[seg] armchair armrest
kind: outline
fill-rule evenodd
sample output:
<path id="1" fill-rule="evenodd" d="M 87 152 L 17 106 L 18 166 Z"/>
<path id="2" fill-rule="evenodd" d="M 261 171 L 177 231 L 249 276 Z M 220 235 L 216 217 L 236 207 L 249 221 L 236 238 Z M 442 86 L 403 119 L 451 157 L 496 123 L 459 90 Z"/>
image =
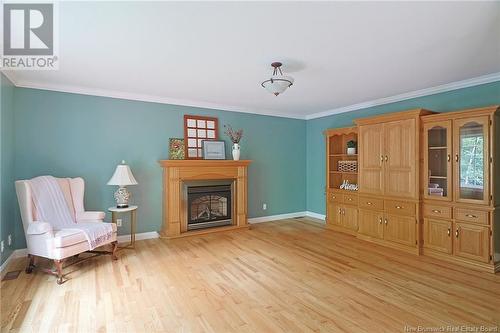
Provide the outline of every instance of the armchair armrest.
<path id="1" fill-rule="evenodd" d="M 44 234 L 50 232 L 51 234 L 53 230 L 51 225 L 49 223 L 45 222 L 36 221 L 34 222 L 29 223 L 27 230 L 27 234 L 30 235 L 39 235 Z"/>
<path id="2" fill-rule="evenodd" d="M 85 211 L 83 212 L 77 212 L 76 214 L 76 218 L 77 222 L 86 221 L 98 221 L 98 220 L 102 221 L 105 217 L 105 213 L 104 212 L 96 211 Z"/>

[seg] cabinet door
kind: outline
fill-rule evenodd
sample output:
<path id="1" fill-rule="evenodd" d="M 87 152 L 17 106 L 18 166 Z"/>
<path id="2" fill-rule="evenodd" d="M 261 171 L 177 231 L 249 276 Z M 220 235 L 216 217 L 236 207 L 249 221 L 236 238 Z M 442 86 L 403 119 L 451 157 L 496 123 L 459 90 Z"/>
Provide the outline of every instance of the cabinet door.
<path id="1" fill-rule="evenodd" d="M 489 262 L 489 228 L 472 224 L 459 222 L 455 222 L 454 246 L 454 254 L 458 256 L 483 262 Z"/>
<path id="2" fill-rule="evenodd" d="M 358 230 L 358 211 L 357 207 L 353 206 L 345 205 L 342 209 L 342 220 L 344 227 L 356 231 Z"/>
<path id="3" fill-rule="evenodd" d="M 452 150 L 452 121 L 441 121 L 443 122 L 426 123 L 423 127 L 423 160 L 424 158 L 423 183 L 424 197 L 439 200 L 451 201 L 452 197 L 451 185 L 452 171 L 452 164 L 451 160 Z"/>
<path id="4" fill-rule="evenodd" d="M 452 254 L 452 245 L 453 241 L 452 234 L 452 223 L 449 221 L 434 219 L 424 219 L 424 247 L 427 248 L 445 253 Z"/>
<path id="5" fill-rule="evenodd" d="M 359 134 L 358 138 L 359 142 L 359 191 L 363 193 L 378 194 L 383 194 L 383 124 L 375 124 L 373 125 L 363 125 L 359 127 Z"/>
<path id="6" fill-rule="evenodd" d="M 418 197 L 417 186 L 417 182 L 416 167 L 419 162 L 416 150 L 416 126 L 415 119 L 402 120 L 386 123 L 384 125 L 384 184 L 385 182 L 384 190 L 386 195 L 397 197 Z"/>
<path id="7" fill-rule="evenodd" d="M 454 128 L 453 132 L 454 140 L 455 175 L 454 180 L 455 200 L 459 202 L 463 202 L 485 204 L 489 203 L 489 135 L 489 120 L 488 116 L 474 118 L 458 119 L 454 121 Z"/>
<path id="8" fill-rule="evenodd" d="M 383 213 L 374 211 L 360 209 L 358 219 L 358 233 L 368 236 L 383 239 L 383 233 L 384 229 L 383 224 Z"/>
<path id="9" fill-rule="evenodd" d="M 341 205 L 338 204 L 331 201 L 328 205 L 328 223 L 332 224 L 333 225 L 342 226 L 341 215 Z"/>
<path id="10" fill-rule="evenodd" d="M 393 215 L 389 215 L 387 214 L 384 220 L 384 239 L 394 242 L 410 246 L 416 246 L 416 221 L 414 217 L 409 217 Z"/>

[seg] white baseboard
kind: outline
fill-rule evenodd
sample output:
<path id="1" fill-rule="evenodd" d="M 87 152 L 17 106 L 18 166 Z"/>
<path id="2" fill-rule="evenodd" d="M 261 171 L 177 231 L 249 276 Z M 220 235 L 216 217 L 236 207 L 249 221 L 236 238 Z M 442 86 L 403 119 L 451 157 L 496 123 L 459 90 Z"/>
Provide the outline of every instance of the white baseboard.
<path id="1" fill-rule="evenodd" d="M 324 224 L 324 222 L 326 218 L 326 215 L 320 214 L 314 212 L 308 211 L 306 211 L 306 216 L 309 217 L 321 220 L 322 220 Z"/>
<path id="2" fill-rule="evenodd" d="M 158 232 L 154 231 L 150 232 L 139 233 L 135 235 L 135 240 L 142 240 L 159 238 L 159 236 Z M 130 242 L 130 234 L 125 234 L 127 235 L 119 235 L 117 238 L 118 242 Z"/>
<path id="3" fill-rule="evenodd" d="M 266 222 L 285 219 L 292 218 L 302 217 L 306 216 L 306 212 L 296 212 L 294 213 L 280 214 L 276 215 L 266 216 L 261 217 L 251 218 L 248 219 L 248 223 L 252 224 Z"/>
<path id="4" fill-rule="evenodd" d="M 19 258 L 27 256 L 27 250 L 25 247 L 24 249 L 20 249 L 14 250 L 11 254 L 4 262 L 0 267 L 0 273 L 3 278 L 5 268 L 6 268 L 13 259 Z"/>

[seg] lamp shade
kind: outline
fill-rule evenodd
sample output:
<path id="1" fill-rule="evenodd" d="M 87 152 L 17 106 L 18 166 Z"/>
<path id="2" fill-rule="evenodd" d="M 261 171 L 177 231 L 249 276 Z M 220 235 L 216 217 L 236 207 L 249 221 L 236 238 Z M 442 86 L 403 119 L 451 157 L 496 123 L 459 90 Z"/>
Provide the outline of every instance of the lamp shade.
<path id="1" fill-rule="evenodd" d="M 122 161 L 122 164 L 118 165 L 113 175 L 107 184 L 110 185 L 126 186 L 129 185 L 136 185 L 138 184 L 131 171 L 128 165 L 125 164 L 125 161 Z"/>
<path id="2" fill-rule="evenodd" d="M 293 84 L 294 80 L 293 78 L 289 76 L 279 75 L 273 75 L 271 78 L 265 81 L 261 84 L 266 90 L 272 93 L 277 96 L 282 93 L 289 87 Z"/>

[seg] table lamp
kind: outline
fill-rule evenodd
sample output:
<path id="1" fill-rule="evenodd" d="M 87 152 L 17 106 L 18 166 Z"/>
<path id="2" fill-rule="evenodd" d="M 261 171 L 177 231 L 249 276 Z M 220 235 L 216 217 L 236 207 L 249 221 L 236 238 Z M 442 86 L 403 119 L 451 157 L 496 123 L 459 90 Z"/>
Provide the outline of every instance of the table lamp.
<path id="1" fill-rule="evenodd" d="M 115 199 L 117 204 L 117 208 L 128 208 L 128 201 L 132 195 L 126 188 L 127 185 L 136 185 L 138 184 L 131 171 L 128 165 L 122 159 L 122 163 L 117 166 L 115 171 L 113 175 L 109 181 L 108 181 L 107 185 L 115 185 L 120 186 L 114 194 Z"/>

